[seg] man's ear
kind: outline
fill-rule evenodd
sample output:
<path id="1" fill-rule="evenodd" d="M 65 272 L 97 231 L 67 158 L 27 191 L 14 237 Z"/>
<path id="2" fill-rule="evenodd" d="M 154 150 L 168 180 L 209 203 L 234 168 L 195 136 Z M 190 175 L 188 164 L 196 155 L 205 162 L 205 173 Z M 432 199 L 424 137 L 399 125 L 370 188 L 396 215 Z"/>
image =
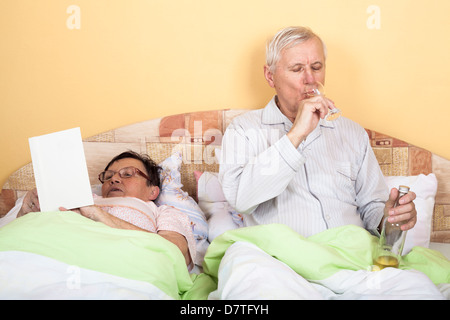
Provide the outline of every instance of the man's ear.
<path id="1" fill-rule="evenodd" d="M 274 88 L 275 86 L 273 76 L 273 74 L 268 65 L 264 65 L 264 75 L 270 87 Z"/>
<path id="2" fill-rule="evenodd" d="M 157 198 L 160 192 L 160 191 L 159 187 L 155 186 L 151 186 L 149 192 L 149 200 L 153 201 L 154 200 Z"/>

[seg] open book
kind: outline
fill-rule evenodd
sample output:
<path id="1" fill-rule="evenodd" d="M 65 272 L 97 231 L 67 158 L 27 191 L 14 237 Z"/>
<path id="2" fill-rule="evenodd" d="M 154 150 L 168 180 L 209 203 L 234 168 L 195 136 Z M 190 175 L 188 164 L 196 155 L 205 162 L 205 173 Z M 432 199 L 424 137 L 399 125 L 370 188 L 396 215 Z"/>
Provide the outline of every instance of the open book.
<path id="1" fill-rule="evenodd" d="M 67 209 L 71 209 L 94 204 L 89 178 L 81 136 L 80 127 L 66 130 L 45 135 L 29 138 L 29 142 L 36 185 L 41 211 L 58 211 L 60 206 Z"/>

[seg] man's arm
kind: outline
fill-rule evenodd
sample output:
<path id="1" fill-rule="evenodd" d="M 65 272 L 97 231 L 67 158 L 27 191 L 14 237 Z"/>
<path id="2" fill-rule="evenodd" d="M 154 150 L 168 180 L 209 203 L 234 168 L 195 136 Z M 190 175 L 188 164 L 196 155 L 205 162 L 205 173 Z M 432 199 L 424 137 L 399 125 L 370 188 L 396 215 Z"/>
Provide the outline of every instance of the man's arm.
<path id="1" fill-rule="evenodd" d="M 247 133 L 243 128 L 230 125 L 223 138 L 221 160 L 219 172 L 219 177 L 226 199 L 238 212 L 246 214 L 251 213 L 260 204 L 276 197 L 284 191 L 286 187 L 303 164 L 305 160 L 304 156 L 294 147 L 286 135 L 279 138 L 279 131 L 274 129 L 272 133 L 268 130 L 250 128 Z M 270 147 L 264 134 L 275 135 L 270 139 L 279 139 Z"/>

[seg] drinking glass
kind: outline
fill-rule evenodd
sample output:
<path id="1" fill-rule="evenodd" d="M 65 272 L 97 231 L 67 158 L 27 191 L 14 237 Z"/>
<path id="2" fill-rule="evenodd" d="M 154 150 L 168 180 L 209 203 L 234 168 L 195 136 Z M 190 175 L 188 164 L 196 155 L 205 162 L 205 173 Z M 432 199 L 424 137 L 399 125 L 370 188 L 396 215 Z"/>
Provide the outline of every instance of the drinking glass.
<path id="1" fill-rule="evenodd" d="M 315 84 L 315 86 L 311 91 L 307 93 L 307 97 L 310 98 L 316 96 L 325 96 L 325 89 L 322 83 L 321 83 L 317 81 Z M 326 115 L 325 120 L 330 121 L 332 121 L 338 119 L 341 115 L 341 110 L 337 108 L 333 108 L 335 109 L 329 109 L 327 116 Z"/>

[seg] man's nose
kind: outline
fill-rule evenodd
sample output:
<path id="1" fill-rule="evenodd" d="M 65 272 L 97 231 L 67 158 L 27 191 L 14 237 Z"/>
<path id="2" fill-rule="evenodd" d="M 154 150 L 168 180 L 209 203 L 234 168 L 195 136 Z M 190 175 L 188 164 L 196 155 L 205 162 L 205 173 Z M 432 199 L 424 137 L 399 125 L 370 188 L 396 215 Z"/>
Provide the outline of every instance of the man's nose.
<path id="1" fill-rule="evenodd" d="M 315 76 L 311 69 L 307 69 L 305 72 L 304 83 L 307 84 L 314 84 L 316 81 Z"/>

